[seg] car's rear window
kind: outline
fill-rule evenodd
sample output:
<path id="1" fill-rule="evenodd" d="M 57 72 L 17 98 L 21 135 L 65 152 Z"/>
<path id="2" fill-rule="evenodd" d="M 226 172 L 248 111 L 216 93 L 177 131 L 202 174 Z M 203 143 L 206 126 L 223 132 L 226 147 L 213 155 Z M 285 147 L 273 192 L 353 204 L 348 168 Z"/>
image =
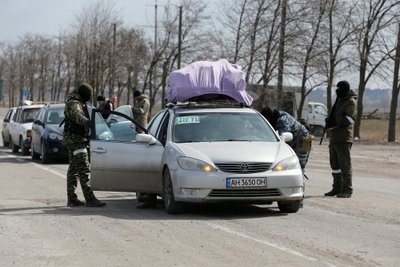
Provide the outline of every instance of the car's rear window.
<path id="1" fill-rule="evenodd" d="M 269 142 L 278 141 L 278 140 L 271 127 L 263 120 L 261 116 L 255 113 L 227 113 L 223 112 L 219 113 L 211 112 L 213 113 L 194 113 L 177 115 L 174 120 L 173 127 L 173 141 L 177 143 L 192 142 L 208 142 L 231 141 L 256 141 Z"/>
<path id="2" fill-rule="evenodd" d="M 26 109 L 23 109 L 22 112 L 21 116 L 22 120 L 22 123 L 26 123 L 33 122 L 36 117 L 36 116 L 40 110 L 40 108 L 30 108 Z"/>

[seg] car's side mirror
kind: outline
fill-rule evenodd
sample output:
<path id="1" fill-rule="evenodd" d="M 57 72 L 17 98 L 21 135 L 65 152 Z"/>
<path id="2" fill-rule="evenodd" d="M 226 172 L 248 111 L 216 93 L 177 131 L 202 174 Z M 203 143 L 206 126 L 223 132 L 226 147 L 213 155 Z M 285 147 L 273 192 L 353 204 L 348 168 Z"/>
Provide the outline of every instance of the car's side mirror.
<path id="1" fill-rule="evenodd" d="M 10 122 L 10 120 L 9 119 L 5 119 L 2 121 L 6 122 Z"/>
<path id="2" fill-rule="evenodd" d="M 35 120 L 34 119 L 33 124 L 38 125 L 44 125 L 44 123 L 39 120 Z"/>
<path id="3" fill-rule="evenodd" d="M 140 133 L 136 135 L 136 142 L 141 143 L 146 143 L 150 145 L 156 144 L 157 143 L 157 139 L 151 135 L 149 134 Z"/>
<path id="4" fill-rule="evenodd" d="M 280 136 L 281 140 L 286 141 L 284 142 L 289 142 L 293 140 L 293 136 L 292 133 L 288 132 L 283 132 Z"/>

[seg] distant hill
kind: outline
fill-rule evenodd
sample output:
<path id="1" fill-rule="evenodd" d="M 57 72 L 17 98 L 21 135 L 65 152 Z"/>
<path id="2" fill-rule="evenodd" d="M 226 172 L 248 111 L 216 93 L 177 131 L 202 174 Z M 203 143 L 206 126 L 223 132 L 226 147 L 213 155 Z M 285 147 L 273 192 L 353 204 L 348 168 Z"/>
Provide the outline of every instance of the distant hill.
<path id="1" fill-rule="evenodd" d="M 390 105 L 392 93 L 392 89 L 366 89 L 363 99 L 363 107 L 364 112 L 370 112 L 378 108 L 380 112 L 389 113 L 390 109 Z M 309 97 L 309 101 L 320 102 L 326 104 L 326 89 L 321 88 L 317 88 L 310 93 Z M 400 98 L 398 98 L 397 112 L 400 112 Z M 335 93 L 332 98 L 332 101 L 334 101 L 336 97 Z"/>

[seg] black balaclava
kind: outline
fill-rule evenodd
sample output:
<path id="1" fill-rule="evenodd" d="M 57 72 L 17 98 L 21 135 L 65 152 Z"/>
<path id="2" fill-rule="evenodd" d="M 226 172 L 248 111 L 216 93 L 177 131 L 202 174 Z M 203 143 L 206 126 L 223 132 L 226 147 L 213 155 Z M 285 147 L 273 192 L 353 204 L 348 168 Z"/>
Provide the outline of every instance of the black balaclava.
<path id="1" fill-rule="evenodd" d="M 91 86 L 87 83 L 82 83 L 78 88 L 78 92 L 81 97 L 83 102 L 85 103 L 89 101 L 91 98 L 93 90 Z"/>
<path id="2" fill-rule="evenodd" d="M 341 81 L 337 84 L 337 88 L 338 88 L 336 91 L 337 97 L 341 98 L 345 97 L 350 90 L 350 86 L 348 82 L 346 81 Z"/>
<path id="3" fill-rule="evenodd" d="M 261 111 L 261 113 L 269 122 L 273 127 L 275 127 L 279 116 L 279 111 L 275 110 L 272 110 L 272 109 L 268 107 L 264 107 Z"/>

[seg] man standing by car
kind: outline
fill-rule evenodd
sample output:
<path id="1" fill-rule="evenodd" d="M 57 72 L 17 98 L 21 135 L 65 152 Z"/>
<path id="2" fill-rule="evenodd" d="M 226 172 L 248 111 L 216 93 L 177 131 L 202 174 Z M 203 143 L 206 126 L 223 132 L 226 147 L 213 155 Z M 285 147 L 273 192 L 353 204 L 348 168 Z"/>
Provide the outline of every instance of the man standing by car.
<path id="1" fill-rule="evenodd" d="M 87 147 L 89 142 L 90 118 L 87 110 L 86 103 L 91 99 L 93 90 L 89 84 L 83 83 L 69 95 L 64 109 L 65 117 L 64 136 L 63 141 L 68 148 L 69 158 L 69 166 L 67 174 L 67 198 L 68 196 L 67 206 L 71 207 L 84 205 L 84 203 L 80 201 L 75 193 L 75 190 L 77 186 L 77 179 L 79 178 L 83 194 L 85 198 L 87 207 L 101 207 L 107 204 L 98 200 L 95 196 L 89 184 L 89 178 L 90 166 L 88 156 L 88 151 Z"/>
<path id="2" fill-rule="evenodd" d="M 97 99 L 97 105 L 98 109 L 104 110 L 110 112 L 113 110 L 113 104 L 108 100 L 106 101 L 105 97 L 101 95 L 98 95 L 96 101 Z M 105 119 L 107 119 L 109 116 L 110 115 L 106 113 L 102 113 L 102 117 Z"/>
<path id="3" fill-rule="evenodd" d="M 357 96 L 354 91 L 350 90 L 350 84 L 346 81 L 340 81 L 337 85 L 337 89 L 336 91 L 337 97 L 335 102 L 327 119 L 325 128 L 330 132 L 330 142 L 329 146 L 330 164 L 332 170 L 333 182 L 333 189 L 325 194 L 325 196 L 336 196 L 340 198 L 350 198 L 353 192 L 352 183 L 352 169 L 350 152 L 353 140 L 353 126 L 357 105 Z"/>
<path id="4" fill-rule="evenodd" d="M 141 124 L 145 128 L 147 128 L 147 120 L 148 114 L 150 107 L 150 103 L 148 97 L 144 94 L 137 90 L 135 90 L 133 96 L 134 94 L 135 105 L 132 109 L 133 114 L 135 120 Z M 142 205 L 136 206 L 140 209 L 152 208 L 156 208 L 157 202 L 157 195 L 148 193 L 137 193 L 138 200 L 144 201 Z M 137 126 L 136 131 L 140 133 L 144 132 L 139 128 Z"/>
<path id="5" fill-rule="evenodd" d="M 138 122 L 145 128 L 147 128 L 147 125 L 148 115 L 150 107 L 150 103 L 148 98 L 149 97 L 137 90 L 135 90 L 134 93 L 135 106 L 132 110 L 134 115 L 134 119 Z M 140 134 L 143 131 L 138 128 L 137 130 Z"/>
<path id="6" fill-rule="evenodd" d="M 304 174 L 306 163 L 307 165 L 310 149 L 311 151 L 311 146 L 306 144 L 311 143 L 311 137 L 308 130 L 305 125 L 298 121 L 291 115 L 284 111 L 273 110 L 268 107 L 264 107 L 261 112 L 261 113 L 269 122 L 275 130 L 281 134 L 284 132 L 291 132 L 293 136 L 293 140 L 287 143 L 292 147 L 299 159 L 300 164 Z"/>

